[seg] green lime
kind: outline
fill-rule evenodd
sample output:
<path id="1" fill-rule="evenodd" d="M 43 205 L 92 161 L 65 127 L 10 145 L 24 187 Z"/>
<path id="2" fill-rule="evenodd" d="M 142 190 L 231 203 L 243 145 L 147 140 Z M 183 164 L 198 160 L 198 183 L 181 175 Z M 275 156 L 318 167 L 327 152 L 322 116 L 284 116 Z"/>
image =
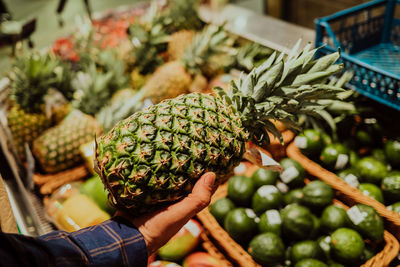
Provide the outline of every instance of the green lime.
<path id="1" fill-rule="evenodd" d="M 400 213 L 400 202 L 395 202 L 397 203 L 394 203 L 386 208 L 388 208 L 388 209 L 398 213 Z"/>
<path id="2" fill-rule="evenodd" d="M 209 210 L 210 212 L 221 225 L 223 225 L 225 217 L 229 212 L 230 211 L 234 209 L 235 207 L 234 203 L 229 199 L 227 198 L 223 198 L 216 200 L 211 206 L 210 204 Z"/>
<path id="3" fill-rule="evenodd" d="M 335 257 L 340 263 L 349 264 L 349 263 L 358 261 L 362 255 L 365 245 L 364 241 L 358 232 L 348 228 L 340 228 L 332 233 L 331 238 L 331 247 L 332 253 Z"/>
<path id="4" fill-rule="evenodd" d="M 296 263 L 294 267 L 327 267 L 329 266 L 319 260 L 313 259 L 309 258 L 311 259 L 304 259 Z"/>
<path id="5" fill-rule="evenodd" d="M 311 239 L 312 238 L 316 238 L 320 232 L 321 226 L 321 222 L 319 218 L 313 214 L 311 214 L 313 221 L 313 228 L 310 234 Z"/>
<path id="6" fill-rule="evenodd" d="M 369 206 L 362 204 L 356 204 L 346 211 L 351 222 L 352 228 L 356 230 L 366 238 L 375 241 L 379 241 L 383 240 L 384 229 L 384 225 L 381 216 L 377 213 L 375 209 Z"/>
<path id="7" fill-rule="evenodd" d="M 357 152 L 353 151 L 355 150 L 351 150 L 349 151 L 350 165 L 351 167 L 356 166 L 356 165 L 359 160 L 359 158 Z"/>
<path id="8" fill-rule="evenodd" d="M 362 180 L 368 183 L 380 184 L 382 180 L 385 176 L 387 172 L 387 169 L 385 165 L 381 162 L 371 157 L 366 157 L 359 160 L 356 166 L 358 172 Z"/>
<path id="9" fill-rule="evenodd" d="M 224 223 L 224 228 L 233 239 L 237 242 L 241 244 L 248 242 L 251 238 L 257 231 L 256 214 L 250 209 L 241 208 L 237 208 L 232 210 L 226 215 Z"/>
<path id="10" fill-rule="evenodd" d="M 303 259 L 311 258 L 316 259 L 322 259 L 323 257 L 322 258 L 323 253 L 318 244 L 316 241 L 309 240 L 305 240 L 297 243 L 292 247 L 291 256 L 292 263 L 296 263 Z"/>
<path id="11" fill-rule="evenodd" d="M 282 263 L 285 257 L 285 248 L 281 238 L 277 235 L 268 231 L 267 233 L 263 233 L 256 236 L 252 239 L 249 245 L 248 251 L 251 256 L 260 264 L 264 266 L 270 266 L 271 264 Z"/>
<path id="12" fill-rule="evenodd" d="M 384 164 L 386 165 L 386 157 L 385 153 L 383 149 L 374 149 L 373 151 L 372 149 L 371 156 L 374 158 L 380 161 Z"/>
<path id="13" fill-rule="evenodd" d="M 331 241 L 331 237 L 329 236 L 322 236 L 317 239 L 317 242 L 320 248 L 323 252 L 325 256 L 325 258 L 330 258 L 331 249 L 330 245 Z"/>
<path id="14" fill-rule="evenodd" d="M 306 155 L 312 157 L 318 155 L 321 151 L 324 145 L 324 143 L 321 137 L 321 132 L 314 129 L 306 129 L 295 138 L 294 142 L 297 147 Z"/>
<path id="15" fill-rule="evenodd" d="M 322 208 L 328 205 L 332 202 L 333 196 L 333 191 L 331 187 L 329 185 L 322 181 L 316 180 L 317 181 L 313 181 L 306 185 L 303 189 L 303 197 L 301 201 L 305 206 L 312 208 Z"/>
<path id="16" fill-rule="evenodd" d="M 281 212 L 282 224 L 282 231 L 285 236 L 290 239 L 295 240 L 300 240 L 308 238 L 311 234 L 314 227 L 314 221 L 311 213 L 308 208 L 305 207 L 298 204 L 290 204 L 285 207 Z"/>
<path id="17" fill-rule="evenodd" d="M 323 141 L 325 147 L 326 146 L 332 144 L 332 140 L 331 136 L 327 135 L 329 134 L 323 133 L 322 132 L 321 137 Z"/>
<path id="18" fill-rule="evenodd" d="M 281 180 L 291 188 L 299 187 L 304 185 L 304 180 L 306 173 L 305 169 L 302 167 L 300 163 L 295 160 L 289 158 L 285 158 L 280 161 L 280 164 L 283 170 L 281 174 L 280 175 Z"/>
<path id="19" fill-rule="evenodd" d="M 264 185 L 275 185 L 278 177 L 279 176 L 279 172 L 275 172 L 273 171 L 260 168 L 253 173 L 253 174 L 251 178 L 253 181 L 256 189 Z"/>
<path id="20" fill-rule="evenodd" d="M 365 247 L 363 251 L 362 258 L 362 262 L 366 262 L 367 261 L 373 257 L 374 257 L 376 253 L 375 253 L 366 247 Z"/>
<path id="21" fill-rule="evenodd" d="M 388 161 L 392 166 L 393 167 L 400 167 L 400 141 L 396 140 L 388 140 L 385 145 L 385 151 L 386 157 Z"/>
<path id="22" fill-rule="evenodd" d="M 333 232 L 334 231 L 339 228 L 345 227 L 349 224 L 349 220 L 348 216 L 346 212 L 343 208 L 333 205 L 330 205 L 325 208 L 322 213 L 321 218 L 321 228 L 327 233 Z"/>
<path id="23" fill-rule="evenodd" d="M 282 223 L 279 211 L 274 209 L 272 209 L 263 213 L 260 217 L 260 221 L 258 225 L 258 228 L 261 233 L 268 232 L 272 232 L 280 236 L 281 232 L 281 225 Z"/>
<path id="24" fill-rule="evenodd" d="M 227 197 L 231 199 L 236 205 L 241 206 L 248 206 L 251 202 L 252 197 L 254 193 L 255 189 L 253 180 L 245 176 L 232 176 L 234 177 L 230 178 L 228 182 Z"/>
<path id="25" fill-rule="evenodd" d="M 252 207 L 254 211 L 258 214 L 260 214 L 265 211 L 271 209 L 276 209 L 280 207 L 283 201 L 283 197 L 280 191 L 275 186 L 271 185 L 264 185 L 257 189 L 256 193 L 253 195 L 252 202 Z"/>
<path id="26" fill-rule="evenodd" d="M 387 174 L 382 181 L 381 188 L 382 188 L 385 199 L 389 201 L 389 203 L 393 202 L 400 201 L 400 171 L 392 171 Z"/>
<path id="27" fill-rule="evenodd" d="M 301 188 L 298 188 L 291 190 L 284 195 L 283 198 L 284 202 L 286 205 L 294 203 L 300 203 L 302 198 L 303 198 L 303 189 Z"/>
<path id="28" fill-rule="evenodd" d="M 369 147 L 373 146 L 374 142 L 373 138 L 367 131 L 363 130 L 357 130 L 355 134 L 355 141 L 356 139 L 360 147 Z"/>
<path id="29" fill-rule="evenodd" d="M 347 183 L 351 186 L 357 188 L 360 182 L 359 182 L 360 180 L 359 175 L 356 169 L 354 168 L 347 168 L 349 169 L 345 169 L 337 173 L 338 177 L 345 181 Z"/>
<path id="30" fill-rule="evenodd" d="M 368 196 L 382 203 L 384 203 L 384 200 L 382 192 L 380 188 L 374 184 L 368 183 L 363 183 L 359 184 L 358 188 L 363 194 Z"/>
<path id="31" fill-rule="evenodd" d="M 341 170 L 345 168 L 349 163 L 349 152 L 347 148 L 343 145 L 338 143 L 333 143 L 333 144 L 326 146 L 323 150 L 321 154 L 320 159 L 325 167 L 331 170 Z"/>

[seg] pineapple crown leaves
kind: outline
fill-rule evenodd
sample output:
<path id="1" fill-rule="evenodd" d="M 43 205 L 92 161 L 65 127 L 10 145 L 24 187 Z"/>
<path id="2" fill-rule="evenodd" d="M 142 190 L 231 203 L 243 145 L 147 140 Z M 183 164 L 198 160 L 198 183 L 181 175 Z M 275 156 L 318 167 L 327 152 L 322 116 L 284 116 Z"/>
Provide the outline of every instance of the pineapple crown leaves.
<path id="1" fill-rule="evenodd" d="M 308 116 L 320 116 L 320 111 L 326 107 L 317 101 L 324 99 L 337 99 L 339 94 L 345 90 L 333 85 L 325 84 L 329 77 L 341 71 L 343 67 L 341 64 L 333 64 L 340 58 L 340 53 L 336 52 L 318 59 L 314 61 L 314 56 L 318 48 L 312 49 L 309 43 L 300 53 L 296 52 L 299 46 L 300 40 L 289 55 L 284 59 L 285 55 L 274 52 L 265 62 L 251 71 L 245 78 L 241 77 L 237 83 L 231 82 L 231 90 L 227 93 L 216 87 L 216 92 L 229 104 L 234 107 L 241 117 L 243 125 L 250 134 L 250 138 L 256 143 L 264 145 L 270 141 L 268 135 L 269 131 L 283 143 L 283 139 L 281 134 L 270 120 L 280 120 L 290 129 L 296 131 L 300 130 L 298 123 L 299 115 L 304 114 Z"/>
<path id="2" fill-rule="evenodd" d="M 246 44 L 238 49 L 236 59 L 236 68 L 243 71 L 248 72 L 249 72 L 255 67 L 259 66 L 265 58 L 271 55 L 273 51 L 273 50 L 256 43 L 251 42 L 247 44 Z"/>
<path id="3" fill-rule="evenodd" d="M 202 67 L 206 64 L 210 57 L 218 53 L 224 53 L 230 50 L 233 43 L 232 37 L 227 33 L 224 29 L 225 24 L 218 26 L 212 24 L 205 27 L 204 30 L 194 36 L 193 43 L 186 49 L 183 61 L 189 73 L 194 74 L 198 73 Z"/>
<path id="4" fill-rule="evenodd" d="M 42 112 L 42 106 L 44 103 L 44 97 L 50 88 L 57 84 L 58 79 L 55 70 L 60 64 L 59 60 L 50 54 L 46 54 L 42 55 L 38 53 L 33 53 L 17 59 L 9 75 L 12 82 L 11 89 L 11 97 L 20 107 L 29 112 Z"/>

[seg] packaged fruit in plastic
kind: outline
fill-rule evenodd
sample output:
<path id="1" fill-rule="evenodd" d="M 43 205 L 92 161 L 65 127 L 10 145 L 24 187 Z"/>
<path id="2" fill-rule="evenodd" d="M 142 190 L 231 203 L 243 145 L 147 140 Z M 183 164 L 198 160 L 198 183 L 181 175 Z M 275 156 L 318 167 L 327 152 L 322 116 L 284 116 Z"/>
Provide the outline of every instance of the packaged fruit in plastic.
<path id="1" fill-rule="evenodd" d="M 98 224 L 106 220 L 110 219 L 110 215 L 98 207 L 94 201 L 87 196 L 80 193 L 80 183 L 71 183 L 63 186 L 56 190 L 45 204 L 46 213 L 47 213 L 57 227 L 63 230 L 70 231 L 75 231 L 90 226 Z"/>

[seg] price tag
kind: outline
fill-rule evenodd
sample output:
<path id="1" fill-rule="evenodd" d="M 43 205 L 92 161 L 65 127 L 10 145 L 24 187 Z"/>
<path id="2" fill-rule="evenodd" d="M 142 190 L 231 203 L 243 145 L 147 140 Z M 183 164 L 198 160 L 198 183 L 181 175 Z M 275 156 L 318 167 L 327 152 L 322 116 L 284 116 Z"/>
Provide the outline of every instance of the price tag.
<path id="1" fill-rule="evenodd" d="M 271 199 L 274 197 L 271 195 L 278 192 L 278 190 L 275 186 L 271 185 L 264 185 L 257 190 L 258 194 L 264 198 Z"/>
<path id="2" fill-rule="evenodd" d="M 329 245 L 331 241 L 331 237 L 329 236 L 326 237 L 322 240 L 324 241 L 319 243 L 319 244 L 322 248 L 323 249 L 326 251 L 329 251 L 330 249 L 330 245 Z"/>
<path id="3" fill-rule="evenodd" d="M 307 148 L 308 144 L 307 143 L 307 138 L 302 136 L 297 136 L 294 141 L 294 143 L 298 148 L 303 149 Z"/>
<path id="4" fill-rule="evenodd" d="M 345 154 L 339 154 L 336 162 L 335 167 L 336 170 L 343 169 L 345 167 L 349 160 L 349 156 Z"/>
<path id="5" fill-rule="evenodd" d="M 291 182 L 294 178 L 298 176 L 299 174 L 298 170 L 293 166 L 291 166 L 282 172 L 281 177 L 282 181 L 287 184 L 287 183 Z"/>
<path id="6" fill-rule="evenodd" d="M 237 174 L 241 174 L 245 172 L 246 170 L 246 165 L 244 163 L 240 163 L 237 167 L 234 168 L 234 173 Z"/>
<path id="7" fill-rule="evenodd" d="M 344 181 L 350 185 L 351 186 L 357 188 L 359 186 L 359 182 L 357 177 L 356 176 L 352 174 L 347 174 L 349 175 L 345 176 Z"/>
<path id="8" fill-rule="evenodd" d="M 281 192 L 285 194 L 286 193 L 289 191 L 289 187 L 284 183 L 280 182 L 278 182 L 276 186 L 277 186 L 277 187 Z"/>
<path id="9" fill-rule="evenodd" d="M 200 227 L 195 223 L 191 220 L 189 220 L 184 227 L 195 237 L 198 237 L 200 235 L 201 231 Z"/>
<path id="10" fill-rule="evenodd" d="M 257 216 L 253 210 L 251 209 L 247 209 L 249 208 L 245 209 L 245 211 L 248 217 L 255 219 Z"/>
<path id="11" fill-rule="evenodd" d="M 268 220 L 270 223 L 271 224 L 281 224 L 281 218 L 279 212 L 277 210 L 273 209 L 274 210 L 270 210 L 266 211 L 266 215 Z"/>
<path id="12" fill-rule="evenodd" d="M 347 209 L 347 213 L 351 221 L 356 225 L 357 225 L 362 222 L 365 218 L 366 214 L 364 214 L 359 210 L 357 206 L 354 206 L 348 210 Z"/>

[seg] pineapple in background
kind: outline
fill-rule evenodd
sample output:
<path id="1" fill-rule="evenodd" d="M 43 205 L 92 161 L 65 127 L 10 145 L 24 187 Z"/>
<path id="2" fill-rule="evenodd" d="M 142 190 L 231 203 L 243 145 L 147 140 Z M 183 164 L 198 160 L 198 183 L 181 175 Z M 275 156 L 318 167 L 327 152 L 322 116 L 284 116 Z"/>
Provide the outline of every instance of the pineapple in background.
<path id="1" fill-rule="evenodd" d="M 339 57 L 339 52 L 314 60 L 316 50 L 309 43 L 300 54 L 294 53 L 289 54 L 284 62 L 284 55 L 273 54 L 260 66 L 252 70 L 250 74 L 233 84 L 229 93 L 217 88 L 214 95 L 194 93 L 167 100 L 135 114 L 117 124 L 111 131 L 97 140 L 96 159 L 95 168 L 110 193 L 111 198 L 118 208 L 129 210 L 133 216 L 147 213 L 180 199 L 190 193 L 194 185 L 201 175 L 210 170 L 217 174 L 217 183 L 224 182 L 233 168 L 241 162 L 246 148 L 245 143 L 250 140 L 257 144 L 262 145 L 269 143 L 269 132 L 282 141 L 282 136 L 270 119 L 281 120 L 288 128 L 298 130 L 298 115 L 303 114 L 317 114 L 313 112 L 324 107 L 315 105 L 317 99 L 334 99 L 342 89 L 324 83 L 332 75 L 341 71 L 343 65 L 333 65 Z"/>
<path id="2" fill-rule="evenodd" d="M 144 86 L 146 93 L 145 97 L 150 98 L 154 104 L 166 99 L 176 97 L 176 96 L 190 92 L 191 87 L 193 80 L 195 80 L 196 75 L 202 75 L 202 69 L 212 55 L 217 53 L 225 48 L 230 39 L 227 33 L 221 27 L 210 25 L 195 36 L 192 44 L 188 47 L 182 60 L 176 61 L 171 61 L 157 68 L 154 74 L 149 79 Z M 197 79 L 201 81 L 205 79 Z"/>
<path id="3" fill-rule="evenodd" d="M 195 33 L 194 31 L 190 30 L 182 30 L 172 34 L 169 43 L 168 41 L 168 46 L 167 50 L 168 56 L 169 61 L 180 60 L 182 59 L 184 55 L 187 48 L 192 44 Z"/>
<path id="4" fill-rule="evenodd" d="M 253 68 L 257 67 L 269 56 L 273 53 L 273 50 L 271 49 L 256 43 L 251 42 L 244 45 L 238 49 L 237 54 L 235 60 L 235 68 L 244 72 L 249 73 Z"/>
<path id="5" fill-rule="evenodd" d="M 49 88 L 57 84 L 57 77 L 54 71 L 58 66 L 60 62 L 48 54 L 42 55 L 34 53 L 24 57 L 18 58 L 10 73 L 11 85 L 11 98 L 13 105 L 7 116 L 8 126 L 12 135 L 13 142 L 15 146 L 18 156 L 23 162 L 25 159 L 25 143 L 31 147 L 33 140 L 41 134 L 45 130 L 51 126 L 51 116 L 50 111 L 46 113 L 45 100 L 45 96 L 48 92 Z"/>

